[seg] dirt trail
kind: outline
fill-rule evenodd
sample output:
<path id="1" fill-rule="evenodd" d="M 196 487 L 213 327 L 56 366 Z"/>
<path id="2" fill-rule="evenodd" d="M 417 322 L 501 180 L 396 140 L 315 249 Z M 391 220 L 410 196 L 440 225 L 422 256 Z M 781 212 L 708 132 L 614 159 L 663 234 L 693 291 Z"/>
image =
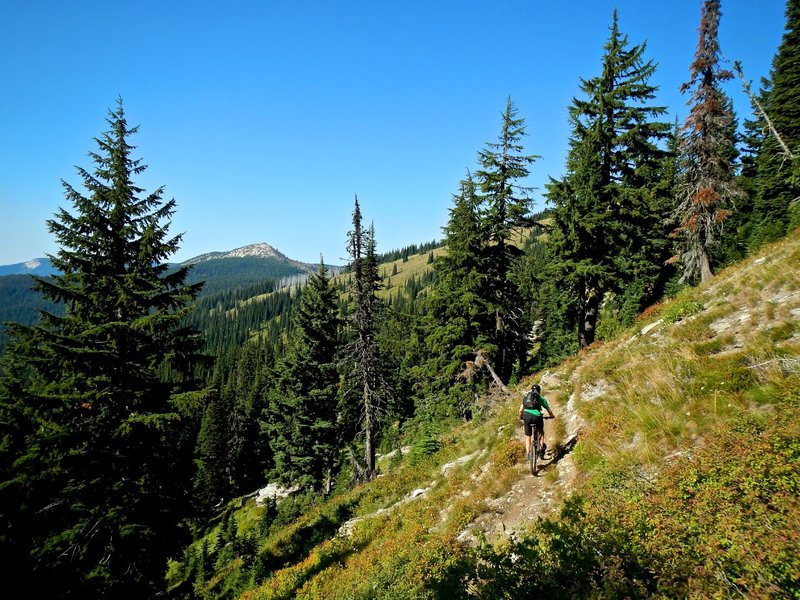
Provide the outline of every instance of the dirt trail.
<path id="1" fill-rule="evenodd" d="M 578 475 L 571 453 L 577 442 L 582 422 L 574 407 L 573 396 L 563 401 L 547 398 L 557 419 L 561 419 L 563 427 L 557 427 L 553 420 L 545 420 L 545 441 L 548 447 L 545 460 L 541 465 L 537 476 L 531 475 L 527 461 L 522 461 L 516 468 L 519 472 L 519 478 L 505 495 L 487 501 L 489 509 L 466 527 L 457 538 L 461 541 L 470 544 L 477 543 L 477 533 L 482 534 L 490 542 L 512 539 L 522 532 L 527 526 L 538 518 L 560 509 L 563 499 L 570 495 Z M 542 380 L 544 395 L 548 397 L 547 390 L 562 387 L 558 374 L 547 374 Z M 524 446 L 524 432 L 521 424 L 515 429 L 515 435 Z M 563 436 L 556 436 L 559 430 L 564 431 Z"/>
<path id="2" fill-rule="evenodd" d="M 584 381 L 581 375 L 583 365 L 592 362 L 588 355 L 568 377 L 565 372 L 545 373 L 540 382 L 557 418 L 561 420 L 562 428 L 554 421 L 546 421 L 545 439 L 550 451 L 538 477 L 532 476 L 525 460 L 518 465 L 519 477 L 509 492 L 500 497 L 486 500 L 489 509 L 467 526 L 458 537 L 463 543 L 477 543 L 476 533 L 482 533 L 490 543 L 513 539 L 537 519 L 561 510 L 564 500 L 572 494 L 581 475 L 575 465 L 572 451 L 578 442 L 584 423 L 576 407 L 576 394 L 580 394 L 580 403 L 614 392 L 609 383 L 603 379 Z M 777 279 L 768 286 L 742 285 L 739 280 L 758 281 L 762 271 L 777 262 L 789 262 L 787 256 L 797 255 L 797 242 L 764 250 L 764 255 L 751 261 L 746 269 L 734 268 L 720 274 L 701 292 L 706 301 L 700 314 L 685 318 L 683 322 L 688 323 L 713 309 L 721 313 L 709 326 L 710 331 L 728 342 L 717 353 L 737 352 L 746 345 L 747 339 L 783 320 L 800 319 L 800 293 L 793 278 Z M 665 324 L 660 319 L 644 327 L 636 334 L 616 349 L 621 349 L 643 338 L 658 341 L 672 327 L 680 327 L 681 323 Z M 725 290 L 734 280 L 740 288 L 734 296 Z M 524 443 L 523 430 L 520 424 L 514 433 Z M 798 337 L 795 333 L 785 344 L 793 345 Z M 765 307 L 770 307 L 773 316 L 768 316 Z M 563 435 L 556 437 L 557 431 L 563 431 Z"/>

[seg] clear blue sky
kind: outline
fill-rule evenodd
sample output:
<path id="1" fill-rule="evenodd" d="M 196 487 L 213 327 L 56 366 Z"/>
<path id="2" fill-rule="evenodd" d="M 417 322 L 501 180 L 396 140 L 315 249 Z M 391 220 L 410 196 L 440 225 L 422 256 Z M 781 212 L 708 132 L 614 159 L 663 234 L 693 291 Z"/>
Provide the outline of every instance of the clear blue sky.
<path id="1" fill-rule="evenodd" d="M 633 45 L 647 41 L 647 56 L 660 65 L 651 83 L 660 86 L 658 102 L 670 109 L 668 120 L 685 119 L 687 98 L 678 93 L 696 48 L 701 1 L 591 0 L 431 0 L 297 1 L 3 0 L 0 13 L 0 264 L 16 263 L 57 251 L 44 222 L 61 206 L 71 211 L 59 181 L 81 185 L 74 167 L 94 168 L 87 153 L 96 149 L 93 138 L 106 130 L 107 111 L 121 95 L 130 125 L 141 125 L 132 142 L 149 169 L 136 181 L 150 192 L 161 184 L 178 205 L 170 233 L 186 233 L 176 260 L 265 241 L 293 259 L 343 264 L 354 195 L 358 194 L 366 223 L 374 223 L 379 252 L 440 238 L 454 194 L 467 169 L 475 169 L 477 151 L 496 139 L 506 98 L 511 95 L 527 125 L 526 151 L 543 156 L 533 165 L 531 179 L 537 208 L 544 208 L 542 194 L 548 177 L 562 175 L 568 136 L 567 109 L 581 79 L 597 75 L 614 8 L 618 9 L 620 29 Z M 742 61 L 747 77 L 757 82 L 768 73 L 785 25 L 783 0 L 723 0 L 719 43 L 727 59 Z M 751 112 L 736 79 L 727 88 L 741 117 Z"/>

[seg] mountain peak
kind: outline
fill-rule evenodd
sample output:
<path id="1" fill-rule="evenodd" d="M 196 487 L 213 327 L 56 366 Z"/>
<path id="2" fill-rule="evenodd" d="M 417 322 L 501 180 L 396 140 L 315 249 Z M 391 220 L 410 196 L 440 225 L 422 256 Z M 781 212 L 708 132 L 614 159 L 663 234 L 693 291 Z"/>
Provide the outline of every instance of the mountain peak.
<path id="1" fill-rule="evenodd" d="M 223 258 L 255 257 L 260 258 L 279 258 L 286 259 L 284 255 L 268 244 L 264 242 L 260 242 L 235 249 L 223 254 Z"/>
<path id="2" fill-rule="evenodd" d="M 48 258 L 35 258 L 24 262 L 8 265 L 0 265 L 0 276 L 22 274 L 31 274 L 41 276 L 47 276 L 55 273 L 56 271 L 52 266 Z"/>
<path id="3" fill-rule="evenodd" d="M 285 261 L 289 260 L 287 257 L 270 245 L 264 242 L 244 246 L 228 251 L 206 253 L 185 261 L 183 264 L 194 264 L 211 260 L 231 258 L 240 258 L 249 257 L 266 259 L 269 258 L 274 258 Z"/>

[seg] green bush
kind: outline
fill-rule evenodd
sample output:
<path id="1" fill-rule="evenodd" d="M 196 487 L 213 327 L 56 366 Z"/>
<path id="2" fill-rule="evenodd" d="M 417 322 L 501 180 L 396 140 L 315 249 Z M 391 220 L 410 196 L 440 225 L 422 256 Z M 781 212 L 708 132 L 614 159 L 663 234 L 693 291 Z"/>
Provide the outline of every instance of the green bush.
<path id="1" fill-rule="evenodd" d="M 675 323 L 699 313 L 704 309 L 704 305 L 700 302 L 696 300 L 684 300 L 680 301 L 676 301 L 665 308 L 662 313 L 662 318 L 665 323 Z"/>
<path id="2" fill-rule="evenodd" d="M 432 437 L 423 437 L 413 445 L 410 454 L 410 465 L 417 465 L 423 460 L 438 452 L 442 446 L 441 442 L 437 439 Z"/>

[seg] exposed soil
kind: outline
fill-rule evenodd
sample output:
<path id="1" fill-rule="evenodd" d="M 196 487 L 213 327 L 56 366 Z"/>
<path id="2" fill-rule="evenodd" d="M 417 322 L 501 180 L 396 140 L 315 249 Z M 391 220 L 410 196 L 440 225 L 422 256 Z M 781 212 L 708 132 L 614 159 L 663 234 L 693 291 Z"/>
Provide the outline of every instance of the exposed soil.
<path id="1" fill-rule="evenodd" d="M 540 463 L 536 477 L 532 475 L 527 461 L 521 462 L 516 468 L 519 472 L 519 478 L 505 495 L 488 501 L 489 510 L 481 515 L 464 529 L 458 537 L 460 541 L 469 544 L 477 544 L 479 535 L 494 543 L 516 537 L 532 522 L 560 509 L 563 499 L 570 495 L 578 475 L 571 453 L 577 443 L 582 421 L 575 411 L 573 398 L 565 403 L 550 400 L 551 408 L 558 419 L 562 419 L 566 433 L 563 439 L 557 439 L 552 420 L 545 420 L 545 442 L 548 446 L 544 461 Z M 524 432 L 521 424 L 514 433 L 524 446 Z M 543 386 L 547 390 L 547 381 L 542 380 Z"/>

